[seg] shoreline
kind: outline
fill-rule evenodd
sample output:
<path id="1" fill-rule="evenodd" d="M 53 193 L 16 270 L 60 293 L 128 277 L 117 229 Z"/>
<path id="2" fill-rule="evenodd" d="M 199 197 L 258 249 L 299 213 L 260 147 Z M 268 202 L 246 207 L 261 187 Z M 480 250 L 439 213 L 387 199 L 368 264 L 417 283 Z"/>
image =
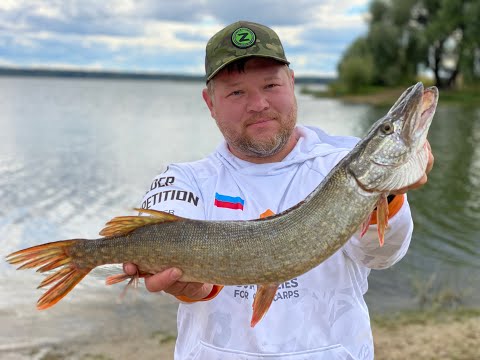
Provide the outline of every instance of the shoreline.
<path id="1" fill-rule="evenodd" d="M 407 311 L 389 315 L 373 316 L 372 325 L 375 347 L 375 358 L 381 360 L 398 360 L 408 358 L 422 359 L 467 360 L 472 360 L 477 358 L 480 345 L 480 309 L 458 309 L 456 310 L 445 310 Z M 0 348 L 0 358 L 7 360 L 21 360 L 25 359 L 48 360 L 60 360 L 64 359 L 79 360 L 117 360 L 130 359 L 141 354 L 142 360 L 173 359 L 173 355 L 175 343 L 175 333 L 168 331 L 154 331 L 149 334 L 126 334 L 116 337 L 104 337 L 93 334 L 82 340 L 77 341 L 73 340 L 64 342 L 32 345 L 24 344 L 16 348 Z"/>
<path id="2" fill-rule="evenodd" d="M 399 97 L 408 86 L 388 88 L 390 87 L 366 89 L 362 92 L 358 94 L 333 94 L 330 89 L 324 90 L 313 90 L 306 85 L 301 88 L 301 94 L 309 95 L 315 98 L 321 98 L 336 99 L 347 103 L 356 104 L 365 104 L 375 106 L 389 107 L 394 104 Z M 480 89 L 477 85 L 459 90 L 440 89 L 440 96 L 439 100 L 443 104 L 472 106 L 477 107 L 480 102 Z M 432 84 L 425 84 L 426 88 Z"/>

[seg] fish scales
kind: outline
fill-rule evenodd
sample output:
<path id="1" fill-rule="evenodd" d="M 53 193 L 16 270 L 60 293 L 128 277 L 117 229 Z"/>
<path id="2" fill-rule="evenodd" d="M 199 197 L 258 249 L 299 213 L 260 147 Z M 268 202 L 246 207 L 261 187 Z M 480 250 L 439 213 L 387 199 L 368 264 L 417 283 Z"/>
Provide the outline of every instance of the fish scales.
<path id="1" fill-rule="evenodd" d="M 346 170 L 349 159 L 348 155 L 339 164 L 322 186 L 312 193 L 309 200 L 289 212 L 289 216 L 272 217 L 256 221 L 204 221 L 186 220 L 178 222 L 144 226 L 127 235 L 112 238 L 107 241 L 103 238 L 77 243 L 72 249 L 71 256 L 76 258 L 75 265 L 84 268 L 90 268 L 105 264 L 132 262 L 138 264 L 140 271 L 154 273 L 173 266 L 181 268 L 183 272 L 182 280 L 231 285 L 240 285 L 275 282 L 284 282 L 309 270 L 338 250 L 358 229 L 358 225 L 374 208 L 378 195 L 365 192 L 358 187 L 352 187 L 353 180 Z M 353 206 L 353 211 L 342 211 Z"/>
<path id="2" fill-rule="evenodd" d="M 76 239 L 43 244 L 15 252 L 7 256 L 7 262 L 20 265 L 21 269 L 39 267 L 38 272 L 45 272 L 61 267 L 57 272 L 47 276 L 38 287 L 52 285 L 37 303 L 37 309 L 46 309 L 57 303 L 94 268 L 101 265 L 131 262 L 137 265 L 140 273 L 132 278 L 156 273 L 170 267 L 179 267 L 182 271 L 182 281 L 192 281 L 224 285 L 260 285 L 253 306 L 252 327 L 256 324 L 268 310 L 279 284 L 302 274 L 323 262 L 342 247 L 369 217 L 377 204 L 377 231 L 382 245 L 388 214 L 386 196 L 391 192 L 413 184 L 423 176 L 428 160 L 426 137 L 438 102 L 438 91 L 434 86 L 425 90 L 420 82 L 406 90 L 386 115 L 375 123 L 367 134 L 330 172 L 311 194 L 301 203 L 279 214 L 262 219 L 247 221 L 206 221 L 187 219 L 159 211 L 143 209 L 138 210 L 153 216 L 129 216 L 113 218 L 100 233 L 104 237 L 92 240 Z M 107 279 L 107 283 L 112 284 L 128 279 L 128 274 L 118 274 Z"/>

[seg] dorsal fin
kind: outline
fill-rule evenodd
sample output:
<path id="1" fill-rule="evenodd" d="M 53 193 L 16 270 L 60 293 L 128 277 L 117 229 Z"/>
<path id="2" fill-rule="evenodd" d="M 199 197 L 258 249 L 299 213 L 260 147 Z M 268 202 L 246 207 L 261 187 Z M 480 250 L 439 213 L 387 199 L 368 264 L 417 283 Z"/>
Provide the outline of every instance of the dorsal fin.
<path id="1" fill-rule="evenodd" d="M 151 215 L 152 216 L 124 216 L 116 217 L 106 223 L 105 228 L 100 231 L 100 235 L 108 237 L 125 235 L 143 226 L 168 222 L 180 221 L 183 218 L 161 211 L 146 209 L 141 209 L 135 208 L 134 210 Z"/>

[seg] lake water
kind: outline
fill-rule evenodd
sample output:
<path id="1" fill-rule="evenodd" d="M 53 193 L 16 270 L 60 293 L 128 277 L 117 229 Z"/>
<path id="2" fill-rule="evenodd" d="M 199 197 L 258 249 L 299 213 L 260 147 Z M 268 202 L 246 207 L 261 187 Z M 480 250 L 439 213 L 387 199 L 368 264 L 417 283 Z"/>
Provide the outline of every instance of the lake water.
<path id="1" fill-rule="evenodd" d="M 201 97 L 202 82 L 182 82 L 47 78 L 0 78 L 0 258 L 15 250 L 45 242 L 75 237 L 94 238 L 107 220 L 118 215 L 133 214 L 131 208 L 138 205 L 152 178 L 171 162 L 188 161 L 203 157 L 214 150 L 222 138 Z M 435 156 L 435 166 L 430 175 L 428 187 L 408 194 L 416 224 L 412 244 L 407 256 L 391 269 L 372 272 L 367 300 L 373 313 L 418 307 L 422 301 L 480 306 L 480 109 L 444 106 L 440 103 L 429 136 Z M 155 331 L 175 331 L 175 305 L 167 296 L 149 294 L 143 289 L 119 303 L 120 286 L 105 288 L 102 269 L 86 279 L 66 298 L 49 311 L 39 312 L 33 308 L 42 291 L 35 289 L 42 277 L 33 271 L 16 271 L 4 261 L 0 261 L 0 317 L 5 325 L 0 328 L 0 353 L 9 349 L 78 338 L 87 333 L 113 337 L 128 334 L 143 334 Z M 363 136 L 372 123 L 388 110 L 364 105 L 348 105 L 331 99 L 316 99 L 298 93 L 299 123 L 320 126 L 329 133 Z"/>

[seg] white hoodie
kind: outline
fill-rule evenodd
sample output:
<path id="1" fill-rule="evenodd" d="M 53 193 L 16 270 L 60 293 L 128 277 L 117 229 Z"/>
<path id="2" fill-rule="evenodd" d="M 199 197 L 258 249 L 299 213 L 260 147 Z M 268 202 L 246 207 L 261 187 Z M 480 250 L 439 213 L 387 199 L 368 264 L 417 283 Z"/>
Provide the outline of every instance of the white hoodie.
<path id="1" fill-rule="evenodd" d="M 178 313 L 178 335 L 175 353 L 176 360 L 230 360 L 277 359 L 292 360 L 373 359 L 373 344 L 368 310 L 363 297 L 368 288 L 367 277 L 371 268 L 384 268 L 392 265 L 403 257 L 408 248 L 413 228 L 409 207 L 406 200 L 400 210 L 390 220 L 383 248 L 379 247 L 375 226 L 371 226 L 362 239 L 354 237 L 339 251 L 314 269 L 281 285 L 267 314 L 253 329 L 249 326 L 256 286 L 227 286 L 213 300 L 188 304 L 180 303 Z M 209 157 L 195 162 L 170 165 L 166 171 L 155 178 L 142 203 L 142 207 L 170 212 L 183 217 L 210 220 L 248 220 L 283 211 L 303 200 L 322 180 L 334 166 L 359 140 L 351 137 L 332 137 L 317 128 L 298 126 L 299 141 L 289 155 L 281 162 L 266 164 L 253 164 L 239 159 L 232 155 L 224 142 Z"/>

